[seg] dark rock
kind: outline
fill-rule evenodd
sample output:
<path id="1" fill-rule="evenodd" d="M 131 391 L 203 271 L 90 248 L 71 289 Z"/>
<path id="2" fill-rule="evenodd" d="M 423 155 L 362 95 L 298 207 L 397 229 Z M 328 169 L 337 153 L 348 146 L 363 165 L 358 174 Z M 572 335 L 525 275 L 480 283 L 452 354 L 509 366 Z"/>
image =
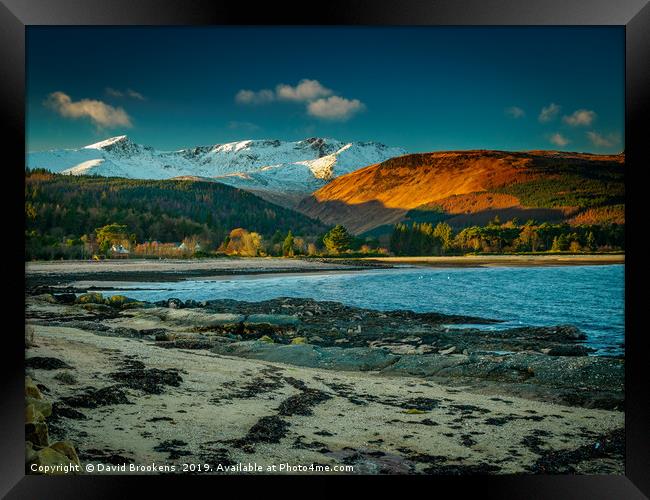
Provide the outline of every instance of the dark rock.
<path id="1" fill-rule="evenodd" d="M 120 385 L 114 385 L 98 389 L 93 387 L 86 387 L 81 394 L 73 396 L 65 397 L 61 399 L 66 405 L 72 407 L 91 408 L 119 404 L 131 404 Z"/>
<path id="2" fill-rule="evenodd" d="M 162 369 L 152 368 L 146 369 L 137 364 L 135 368 L 125 364 L 123 371 L 115 372 L 109 375 L 112 379 L 130 388 L 141 390 L 149 394 L 162 394 L 164 386 L 171 386 L 178 387 L 183 380 L 176 369 Z"/>
<path id="3" fill-rule="evenodd" d="M 59 294 L 55 294 L 53 295 L 55 299 L 58 303 L 65 304 L 74 304 L 76 300 L 76 295 L 73 293 L 63 293 Z"/>
<path id="4" fill-rule="evenodd" d="M 587 356 L 591 352 L 595 352 L 595 349 L 590 348 L 582 345 L 561 345 L 553 347 L 546 353 L 550 356 Z"/>
<path id="5" fill-rule="evenodd" d="M 25 367 L 30 368 L 47 370 L 66 369 L 72 369 L 74 368 L 58 358 L 34 356 L 36 357 L 30 357 L 25 360 Z"/>
<path id="6" fill-rule="evenodd" d="M 87 419 L 86 415 L 81 412 L 67 406 L 57 403 L 52 404 L 52 414 L 50 418 L 54 421 L 61 418 L 65 418 L 77 420 L 83 420 Z"/>
<path id="7" fill-rule="evenodd" d="M 176 309 L 180 309 L 185 307 L 184 302 L 177 298 L 171 298 L 167 300 L 167 307 L 169 308 Z"/>
<path id="8" fill-rule="evenodd" d="M 285 416 L 299 415 L 308 416 L 313 414 L 312 407 L 331 398 L 330 395 L 322 391 L 315 389 L 305 388 L 299 394 L 291 396 L 282 402 L 278 411 L 280 415 Z"/>
<path id="9" fill-rule="evenodd" d="M 250 429 L 245 437 L 234 442 L 235 446 L 246 449 L 250 449 L 257 443 L 278 443 L 288 433 L 289 424 L 277 415 L 263 417 Z"/>
<path id="10" fill-rule="evenodd" d="M 552 450 L 544 451 L 538 448 L 535 451 L 542 455 L 532 466 L 528 467 L 528 472 L 535 474 L 574 474 L 578 472 L 576 466 L 581 463 L 606 458 L 623 461 L 625 453 L 625 433 L 624 429 L 618 429 L 594 439 L 592 443 L 570 450 Z"/>

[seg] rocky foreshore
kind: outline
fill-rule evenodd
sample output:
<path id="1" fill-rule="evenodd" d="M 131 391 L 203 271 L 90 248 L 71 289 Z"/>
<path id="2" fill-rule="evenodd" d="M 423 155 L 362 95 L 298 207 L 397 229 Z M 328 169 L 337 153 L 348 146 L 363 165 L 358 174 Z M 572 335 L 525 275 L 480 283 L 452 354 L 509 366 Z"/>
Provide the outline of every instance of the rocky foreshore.
<path id="1" fill-rule="evenodd" d="M 31 376 L 54 394 L 55 433 L 78 444 L 80 461 L 192 460 L 210 456 L 211 463 L 266 462 L 281 461 L 355 465 L 355 472 L 402 473 L 622 472 L 622 448 L 624 359 L 591 355 L 583 333 L 569 325 L 485 331 L 477 325 L 499 323 L 498 318 L 478 318 L 406 311 L 378 311 L 307 299 L 282 298 L 255 303 L 229 300 L 138 302 L 122 296 L 106 298 L 97 292 L 81 294 L 41 288 L 27 296 L 26 321 L 35 328 L 36 346 L 28 351 L 27 368 Z M 95 428 L 113 424 L 114 431 Z M 207 428 L 191 430 L 203 421 Z"/>

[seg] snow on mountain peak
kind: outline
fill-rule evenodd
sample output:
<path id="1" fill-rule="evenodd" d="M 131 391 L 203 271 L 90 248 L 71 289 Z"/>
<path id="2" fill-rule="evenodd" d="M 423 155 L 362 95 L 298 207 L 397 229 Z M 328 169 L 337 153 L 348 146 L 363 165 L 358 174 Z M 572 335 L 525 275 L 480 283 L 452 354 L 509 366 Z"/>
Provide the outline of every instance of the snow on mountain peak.
<path id="1" fill-rule="evenodd" d="M 92 144 L 86 146 L 82 149 L 101 149 L 119 142 L 126 141 L 130 141 L 126 135 L 122 135 L 114 137 Z"/>
<path id="2" fill-rule="evenodd" d="M 321 187 L 329 180 L 357 169 L 406 153 L 403 149 L 372 142 L 344 142 L 329 138 L 310 138 L 299 141 L 261 140 L 247 140 L 209 146 L 200 146 L 174 151 L 157 151 L 150 147 L 136 144 L 123 135 L 104 140 L 78 149 L 27 153 L 27 166 L 31 168 L 45 168 L 52 171 L 75 175 L 94 175 L 149 179 L 165 179 L 181 177 L 210 179 L 243 189 L 248 189 L 263 197 L 268 193 L 268 199 L 277 202 L 284 195 L 290 195 L 294 199 L 307 195 Z"/>

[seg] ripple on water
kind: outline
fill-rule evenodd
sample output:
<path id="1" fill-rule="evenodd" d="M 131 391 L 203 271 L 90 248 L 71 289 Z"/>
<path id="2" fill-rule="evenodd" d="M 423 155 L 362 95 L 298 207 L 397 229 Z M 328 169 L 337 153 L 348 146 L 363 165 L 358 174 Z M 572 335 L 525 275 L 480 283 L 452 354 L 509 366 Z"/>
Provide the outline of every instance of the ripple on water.
<path id="1" fill-rule="evenodd" d="M 600 354 L 619 354 L 624 340 L 624 265 L 600 265 L 594 266 L 454 268 L 407 268 L 315 275 L 270 275 L 221 280 L 191 280 L 174 283 L 134 283 L 129 286 L 148 289 L 131 291 L 126 287 L 106 294 L 122 293 L 138 299 L 153 301 L 171 297 L 199 300 L 224 299 L 259 301 L 285 296 L 337 301 L 354 306 L 384 310 L 409 309 L 418 312 L 434 311 L 444 313 L 492 318 L 506 320 L 498 328 L 531 325 L 573 324 L 588 334 L 590 345 L 598 349 Z"/>

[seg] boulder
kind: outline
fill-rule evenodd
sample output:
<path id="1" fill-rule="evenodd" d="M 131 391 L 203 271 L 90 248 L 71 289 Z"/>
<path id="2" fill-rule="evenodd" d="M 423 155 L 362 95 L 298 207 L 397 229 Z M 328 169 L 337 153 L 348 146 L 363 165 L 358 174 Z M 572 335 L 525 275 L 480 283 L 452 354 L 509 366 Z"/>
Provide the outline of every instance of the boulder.
<path id="1" fill-rule="evenodd" d="M 167 307 L 171 309 L 179 309 L 184 308 L 184 302 L 177 298 L 171 298 L 167 300 Z"/>
<path id="2" fill-rule="evenodd" d="M 158 341 L 171 341 L 175 340 L 175 335 L 173 332 L 165 331 L 155 334 L 155 340 Z"/>
<path id="3" fill-rule="evenodd" d="M 388 373 L 426 377 L 444 373 L 450 369 L 468 363 L 468 357 L 463 355 L 450 356 L 437 354 L 432 354 L 425 356 L 401 356 L 398 361 L 388 367 L 384 370 Z"/>
<path id="4" fill-rule="evenodd" d="M 305 344 L 307 343 L 307 339 L 304 337 L 296 337 L 292 339 L 291 344 L 295 344 L 293 345 L 300 344 Z"/>
<path id="5" fill-rule="evenodd" d="M 107 299 L 107 303 L 111 306 L 117 308 L 121 308 L 125 305 L 134 301 L 134 299 L 131 299 L 123 295 L 113 295 Z"/>
<path id="6" fill-rule="evenodd" d="M 52 413 L 52 403 L 44 399 L 33 398 L 28 396 L 26 399 L 26 408 L 31 407 L 33 408 L 33 412 L 35 416 L 41 415 L 44 417 L 49 417 Z"/>
<path id="7" fill-rule="evenodd" d="M 145 318 L 151 315 L 158 317 L 162 321 L 180 326 L 200 328 L 236 326 L 244 321 L 245 315 L 225 313 L 206 313 L 201 310 L 191 309 L 180 309 L 154 308 L 152 309 L 144 309 L 137 313 Z"/>
<path id="8" fill-rule="evenodd" d="M 113 312 L 113 309 L 109 306 L 105 304 L 95 303 L 86 303 L 82 305 L 84 310 L 91 312 L 108 314 Z"/>
<path id="9" fill-rule="evenodd" d="M 25 396 L 37 399 L 42 399 L 43 397 L 40 391 L 36 385 L 30 377 L 25 377 Z"/>
<path id="10" fill-rule="evenodd" d="M 45 417 L 42 413 L 38 412 L 33 404 L 28 404 L 25 408 L 25 423 L 32 423 L 43 422 L 45 421 Z"/>
<path id="11" fill-rule="evenodd" d="M 26 463 L 30 463 L 34 462 L 37 458 L 37 452 L 34 450 L 33 445 L 30 441 L 26 441 L 25 446 L 25 461 Z"/>
<path id="12" fill-rule="evenodd" d="M 65 456 L 73 463 L 80 466 L 80 461 L 76 451 L 73 445 L 70 441 L 60 441 L 50 445 L 50 448 L 60 453 Z"/>
<path id="13" fill-rule="evenodd" d="M 364 347 L 345 348 L 335 347 L 322 347 L 309 344 L 302 344 L 286 345 L 252 341 L 247 341 L 217 346 L 210 350 L 219 354 L 233 355 L 242 357 L 296 365 L 317 368 L 352 371 L 358 371 L 381 370 L 396 362 L 400 358 L 381 349 L 372 349 Z"/>
<path id="14" fill-rule="evenodd" d="M 275 326 L 291 326 L 298 325 L 300 322 L 297 316 L 280 314 L 251 314 L 246 317 L 244 321 L 244 326 L 254 326 L 264 324 Z"/>
<path id="15" fill-rule="evenodd" d="M 77 297 L 76 302 L 80 304 L 105 304 L 104 299 L 102 294 L 98 292 L 88 292 Z"/>
<path id="16" fill-rule="evenodd" d="M 32 463 L 33 463 L 40 467 L 47 466 L 54 468 L 58 466 L 65 466 L 73 463 L 66 455 L 50 447 L 46 447 L 36 452 L 36 456 Z M 54 469 L 47 473 L 55 475 L 63 475 L 67 472 Z"/>
<path id="17" fill-rule="evenodd" d="M 57 294 L 53 296 L 55 301 L 58 303 L 65 304 L 74 304 L 76 300 L 76 295 L 73 293 L 60 293 L 62 294 Z"/>
<path id="18" fill-rule="evenodd" d="M 26 441 L 30 441 L 32 443 L 36 446 L 43 447 L 48 446 L 49 442 L 49 437 L 47 424 L 43 422 L 33 422 L 25 424 L 25 437 Z"/>
<path id="19" fill-rule="evenodd" d="M 546 353 L 550 356 L 587 356 L 590 352 L 594 352 L 596 350 L 582 345 L 577 345 L 561 345 L 550 348 Z"/>

